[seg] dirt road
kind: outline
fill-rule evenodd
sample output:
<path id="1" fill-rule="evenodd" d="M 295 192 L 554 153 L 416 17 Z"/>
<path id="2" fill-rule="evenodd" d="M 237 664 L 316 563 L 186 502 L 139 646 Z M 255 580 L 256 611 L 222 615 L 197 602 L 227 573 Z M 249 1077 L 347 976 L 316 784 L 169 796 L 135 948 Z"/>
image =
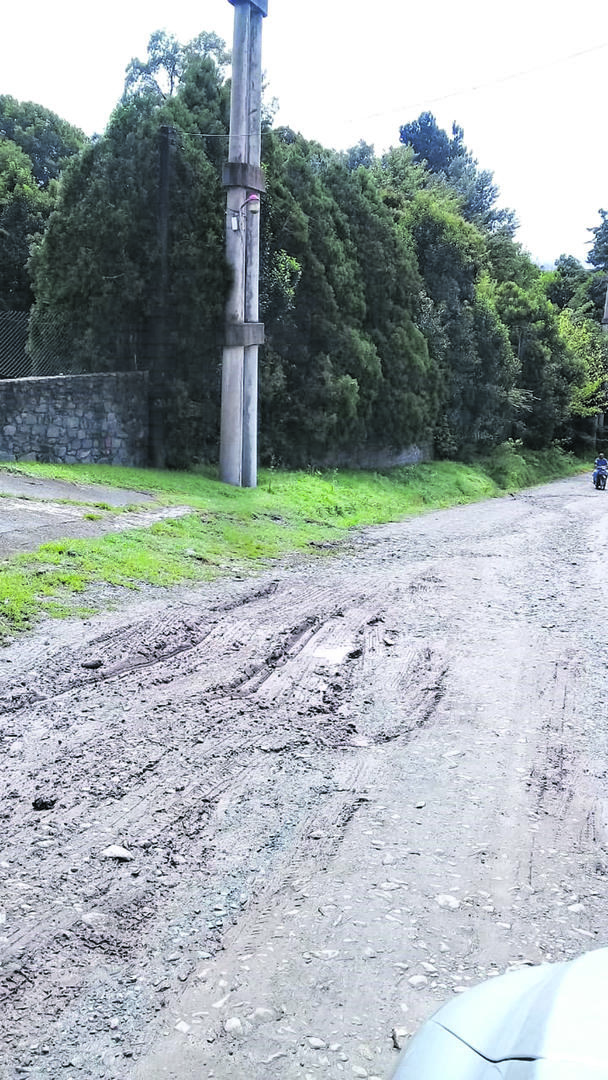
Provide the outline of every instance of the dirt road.
<path id="1" fill-rule="evenodd" d="M 608 737 L 603 664 L 606 590 L 603 557 L 608 527 L 608 498 L 580 477 L 527 493 L 366 531 L 341 552 L 275 568 L 264 576 L 142 597 L 140 603 L 88 621 L 53 624 L 0 652 L 2 779 L 0 877 L 0 1037 L 3 1078 L 177 1080 L 332 1080 L 389 1077 L 397 1057 L 396 1045 L 450 995 L 512 965 L 567 958 L 608 942 Z"/>

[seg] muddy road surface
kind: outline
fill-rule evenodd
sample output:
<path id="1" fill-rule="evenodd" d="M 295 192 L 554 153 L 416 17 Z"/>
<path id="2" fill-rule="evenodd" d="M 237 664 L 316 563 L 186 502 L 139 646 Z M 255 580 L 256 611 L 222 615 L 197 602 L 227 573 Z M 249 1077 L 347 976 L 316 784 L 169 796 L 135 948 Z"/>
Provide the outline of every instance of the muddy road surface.
<path id="1" fill-rule="evenodd" d="M 1 841 L 0 846 L 0 1071 L 3 1078 L 177 1080 L 333 1080 L 389 1077 L 410 1032 L 451 995 L 512 966 L 567 958 L 608 943 L 608 719 L 605 702 L 604 633 L 607 592 L 603 562 L 608 528 L 608 494 L 595 492 L 586 476 L 502 499 L 365 531 L 340 550 L 277 566 L 258 577 L 145 596 L 101 617 L 46 626 L 0 652 Z"/>

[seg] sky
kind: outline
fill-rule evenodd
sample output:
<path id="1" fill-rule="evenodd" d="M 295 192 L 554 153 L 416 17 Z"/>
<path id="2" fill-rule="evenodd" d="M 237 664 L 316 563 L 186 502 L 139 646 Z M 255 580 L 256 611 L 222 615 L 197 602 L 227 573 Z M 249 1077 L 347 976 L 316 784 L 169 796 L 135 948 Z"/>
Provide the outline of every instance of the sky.
<path id="1" fill-rule="evenodd" d="M 605 0 L 580 0 L 577 5 L 561 5 L 558 0 L 510 0 L 509 5 L 491 0 L 436 0 L 432 3 L 386 0 L 269 0 L 263 35 L 263 63 L 269 95 L 279 101 L 276 123 L 285 124 L 330 148 L 345 149 L 364 139 L 380 152 L 399 143 L 399 127 L 428 109 L 449 133 L 453 120 L 464 129 L 464 140 L 482 168 L 491 170 L 500 189 L 499 204 L 513 209 L 521 226 L 516 237 L 538 263 L 550 267 L 562 252 L 585 261 L 592 238 L 588 230 L 600 223 L 599 208 L 608 208 L 608 140 L 606 136 L 606 70 L 608 63 L 608 5 Z M 89 134 L 103 130 L 122 92 L 126 65 L 133 56 L 145 58 L 148 38 L 155 29 L 165 29 L 185 42 L 203 30 L 216 32 L 231 46 L 234 10 L 228 0 L 109 0 L 89 5 L 80 0 L 31 0 L 22 4 L 10 3 L 3 13 L 0 92 L 42 104 Z"/>

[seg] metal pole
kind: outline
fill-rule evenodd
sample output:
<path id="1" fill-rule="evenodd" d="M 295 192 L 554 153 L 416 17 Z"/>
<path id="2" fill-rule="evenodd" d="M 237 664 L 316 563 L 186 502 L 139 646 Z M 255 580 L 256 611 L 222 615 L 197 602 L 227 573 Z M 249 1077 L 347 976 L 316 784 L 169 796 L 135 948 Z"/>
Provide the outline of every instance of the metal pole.
<path id="1" fill-rule="evenodd" d="M 232 284 L 226 307 L 225 343 L 223 353 L 220 452 L 220 476 L 223 481 L 238 486 L 257 486 L 257 377 L 258 345 L 263 343 L 263 327 L 258 320 L 259 262 L 259 214 L 252 213 L 248 199 L 265 189 L 260 163 L 261 125 L 261 47 L 262 19 L 267 13 L 267 0 L 228 0 L 235 6 L 229 152 L 229 160 L 224 169 L 224 185 L 227 191 L 226 230 L 226 258 L 232 270 Z"/>

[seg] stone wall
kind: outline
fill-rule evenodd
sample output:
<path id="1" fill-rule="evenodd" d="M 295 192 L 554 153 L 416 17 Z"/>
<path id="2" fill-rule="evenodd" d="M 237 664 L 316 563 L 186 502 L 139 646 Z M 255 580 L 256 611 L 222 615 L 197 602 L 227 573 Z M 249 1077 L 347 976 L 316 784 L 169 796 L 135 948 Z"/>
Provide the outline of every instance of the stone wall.
<path id="1" fill-rule="evenodd" d="M 369 448 L 342 452 L 338 451 L 330 457 L 310 463 L 314 466 L 325 468 L 339 468 L 359 470 L 381 470 L 401 466 L 417 464 L 434 460 L 432 444 L 420 444 L 397 450 L 386 447 Z"/>
<path id="2" fill-rule="evenodd" d="M 123 373 L 6 379 L 0 380 L 0 459 L 5 461 L 18 460 L 33 460 L 56 463 L 97 463 L 138 466 L 146 465 L 148 461 L 148 387 L 147 372 Z"/>

